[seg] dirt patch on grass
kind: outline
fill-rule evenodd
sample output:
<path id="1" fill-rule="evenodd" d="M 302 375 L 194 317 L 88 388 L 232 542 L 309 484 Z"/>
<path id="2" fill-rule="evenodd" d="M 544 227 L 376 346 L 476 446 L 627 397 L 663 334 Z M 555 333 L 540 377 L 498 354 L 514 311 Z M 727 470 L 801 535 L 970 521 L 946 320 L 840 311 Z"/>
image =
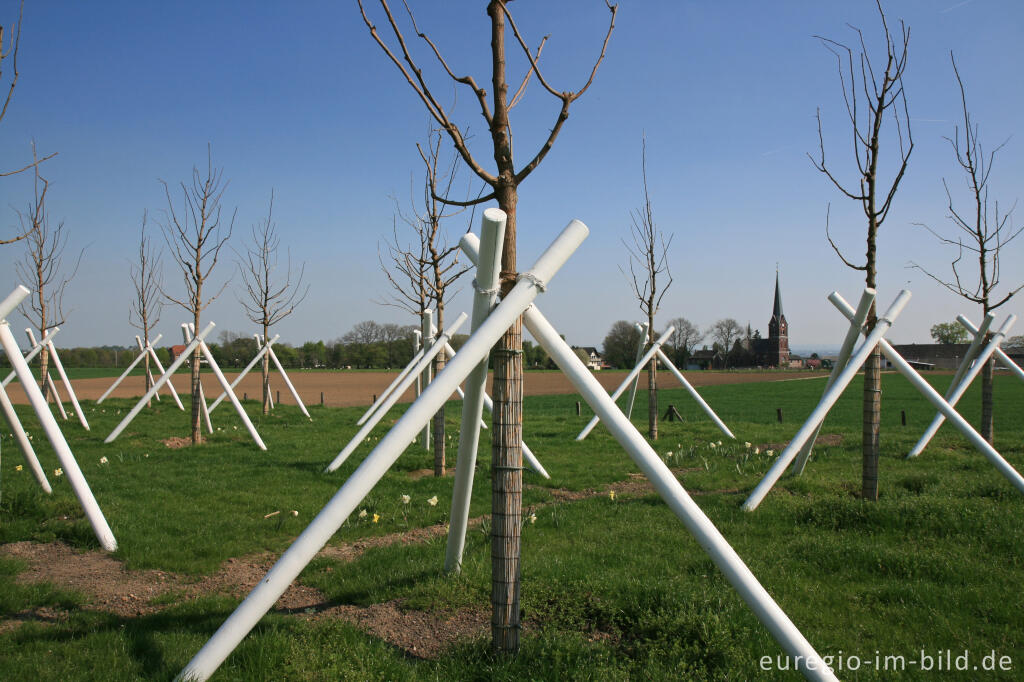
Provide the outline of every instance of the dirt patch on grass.
<path id="1" fill-rule="evenodd" d="M 434 470 L 429 468 L 425 468 L 408 472 L 407 476 L 412 480 L 418 480 L 426 477 L 430 477 L 434 476 Z M 445 472 L 444 477 L 453 477 L 455 473 L 454 467 L 447 467 Z"/>
<path id="2" fill-rule="evenodd" d="M 167 448 L 174 449 L 178 449 L 191 446 L 191 438 L 180 437 L 174 436 L 161 441 Z"/>
<path id="3" fill-rule="evenodd" d="M 840 446 L 843 442 L 844 438 L 842 434 L 820 434 L 815 441 L 815 447 L 835 447 Z M 777 453 L 781 453 L 784 448 L 789 445 L 790 441 L 785 442 L 757 444 L 757 446 L 762 452 L 767 449 L 773 450 Z"/>

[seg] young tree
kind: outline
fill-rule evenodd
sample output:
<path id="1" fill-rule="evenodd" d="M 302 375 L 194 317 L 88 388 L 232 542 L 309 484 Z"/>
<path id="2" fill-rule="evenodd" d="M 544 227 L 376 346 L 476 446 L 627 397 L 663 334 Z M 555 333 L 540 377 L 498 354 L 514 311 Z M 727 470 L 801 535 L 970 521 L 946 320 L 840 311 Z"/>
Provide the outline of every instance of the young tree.
<path id="1" fill-rule="evenodd" d="M 161 289 L 165 298 L 181 307 L 191 315 L 196 334 L 201 331 L 200 320 L 201 314 L 220 294 L 227 285 L 227 280 L 213 296 L 208 296 L 208 280 L 218 261 L 221 250 L 232 234 L 237 208 L 232 214 L 224 235 L 221 220 L 221 201 L 228 184 L 223 178 L 223 169 L 215 168 L 212 163 L 212 151 L 208 145 L 208 161 L 206 173 L 202 175 L 197 167 L 193 167 L 191 183 L 180 182 L 181 206 L 176 211 L 169 184 L 162 180 L 168 207 L 161 227 L 164 238 L 183 276 L 186 292 L 184 296 L 176 297 Z M 191 392 L 192 398 L 191 421 L 191 441 L 194 446 L 202 443 L 200 397 L 200 365 L 201 351 L 197 345 L 191 361 Z"/>
<path id="2" fill-rule="evenodd" d="M 418 242 L 417 246 L 401 245 L 396 229 L 393 233 L 393 241 L 386 244 L 390 265 L 386 264 L 384 256 L 379 252 L 381 266 L 395 291 L 385 304 L 400 307 L 420 317 L 429 307 L 435 310 L 435 325 L 439 336 L 444 330 L 444 313 L 450 286 L 469 269 L 458 262 L 459 249 L 457 245 L 449 245 L 441 225 L 444 221 L 463 211 L 462 207 L 446 213 L 445 207 L 455 176 L 457 160 L 453 160 L 446 172 L 439 169 L 440 152 L 443 140 L 441 132 L 433 129 L 428 136 L 426 149 L 417 143 L 417 148 L 425 167 L 422 195 L 423 209 L 422 214 L 413 203 L 412 215 L 403 214 L 396 201 L 396 211 L 403 222 L 413 230 Z M 442 407 L 433 417 L 434 476 L 445 476 L 446 467 L 444 411 Z M 433 375 L 437 375 L 446 364 L 446 355 L 443 351 L 435 355 Z"/>
<path id="3" fill-rule="evenodd" d="M 707 333 L 720 347 L 726 366 L 734 345 L 734 341 L 738 340 L 741 336 L 743 332 L 743 327 L 733 318 L 724 318 L 715 322 L 708 331 Z"/>
<path id="4" fill-rule="evenodd" d="M 956 322 L 949 322 L 945 323 L 937 323 L 930 328 L 930 334 L 937 344 L 959 344 L 966 343 L 968 339 L 967 331 L 963 326 Z"/>
<path id="5" fill-rule="evenodd" d="M 856 170 L 854 181 L 845 183 L 839 180 L 826 160 L 820 109 L 817 113 L 820 157 L 811 162 L 845 197 L 859 203 L 867 222 L 865 263 L 857 265 L 846 258 L 831 237 L 826 217 L 826 238 L 845 266 L 865 273 L 865 285 L 874 289 L 877 285 L 877 233 L 887 216 L 906 169 L 913 146 L 903 78 L 907 66 L 909 30 L 901 20 L 899 34 L 895 36 L 890 32 L 881 3 L 877 1 L 885 45 L 884 66 L 869 56 L 862 32 L 854 27 L 860 47 L 856 59 L 852 50 L 844 44 L 818 36 L 819 40 L 836 58 L 840 83 L 851 132 Z M 874 501 L 878 500 L 878 468 L 881 383 L 880 352 L 876 346 L 864 363 L 862 466 L 862 499 Z M 880 180 L 883 134 L 891 127 L 895 127 L 896 151 L 891 180 L 887 183 Z M 866 324 L 868 330 L 873 329 L 877 321 L 877 312 L 874 303 L 869 311 Z"/>
<path id="6" fill-rule="evenodd" d="M 1013 208 L 1001 214 L 998 201 L 989 201 L 989 178 L 996 154 L 1008 143 L 1008 139 L 986 154 L 979 138 L 979 126 L 972 119 L 967 103 L 965 88 L 951 52 L 952 66 L 959 90 L 964 133 L 956 126 L 952 139 L 947 137 L 967 184 L 966 209 L 957 207 L 948 183 L 943 179 L 949 219 L 957 229 L 954 238 L 944 236 L 925 225 L 921 225 L 942 243 L 956 248 L 957 256 L 951 263 L 953 279 L 943 279 L 916 263 L 912 265 L 949 290 L 968 301 L 982 306 L 984 317 L 1010 300 L 1024 285 L 1019 283 L 999 298 L 994 293 L 1001 276 L 1000 259 L 1003 248 L 1024 230 L 1024 224 L 1015 228 L 1012 222 Z M 993 439 L 994 421 L 992 392 L 994 359 L 990 359 L 982 369 L 982 414 L 980 434 L 991 444 Z M 962 275 L 960 263 L 966 254 L 976 266 L 976 284 L 972 286 Z M 955 328 L 966 337 L 966 331 L 956 323 Z"/>
<path id="7" fill-rule="evenodd" d="M 654 320 L 662 299 L 673 281 L 668 262 L 667 253 L 674 235 L 669 235 L 667 241 L 664 233 L 654 221 L 646 174 L 646 141 L 645 136 L 642 143 L 643 206 L 632 211 L 631 242 L 622 241 L 628 253 L 629 270 L 633 288 L 641 309 L 648 322 L 648 343 L 654 343 L 657 337 Z M 656 441 L 658 437 L 657 368 L 658 360 L 656 356 L 649 361 L 647 370 L 648 382 L 648 398 L 649 438 Z M 659 289 L 659 277 L 669 280 Z"/>
<path id="8" fill-rule="evenodd" d="M 147 212 L 143 213 L 137 261 L 131 264 L 130 275 L 135 292 L 129 313 L 129 323 L 142 332 L 144 347 L 148 347 L 150 340 L 150 331 L 159 323 L 163 302 L 161 297 L 162 277 L 162 252 L 155 250 L 146 232 L 147 220 Z M 146 353 L 144 359 L 146 393 L 152 386 L 152 376 L 150 368 L 150 355 Z"/>
<path id="9" fill-rule="evenodd" d="M 503 0 L 487 0 L 486 11 L 490 25 L 490 93 L 471 75 L 457 75 L 436 45 L 418 26 L 406 3 L 409 24 L 449 79 L 470 89 L 488 128 L 495 171 L 488 171 L 473 154 L 465 135 L 438 98 L 412 53 L 387 0 L 379 0 L 394 41 L 394 48 L 380 35 L 365 10 L 363 0 L 358 0 L 362 17 L 373 38 L 396 67 L 449 139 L 463 161 L 493 191 L 465 204 L 475 204 L 495 200 L 507 216 L 500 277 L 502 294 L 512 290 L 517 276 L 516 246 L 518 188 L 548 155 L 568 116 L 571 105 L 588 90 L 604 57 L 613 30 L 617 7 L 606 3 L 612 16 L 600 51 L 586 82 L 577 91 L 557 91 L 545 78 L 538 63 L 546 37 L 532 53 Z M 495 650 L 509 652 L 518 650 L 520 629 L 519 586 L 522 471 L 522 322 L 518 319 L 499 341 L 494 352 L 494 427 L 492 437 L 492 640 Z M 543 89 L 559 101 L 558 113 L 543 143 L 526 164 L 516 169 L 509 113 L 522 96 L 532 75 Z M 509 98 L 509 83 L 506 72 L 506 25 L 511 31 L 529 66 L 519 88 Z"/>
<path id="10" fill-rule="evenodd" d="M 289 249 L 284 274 L 278 273 L 278 258 L 280 239 L 272 218 L 274 195 L 272 190 L 266 218 L 251 228 L 251 240 L 243 256 L 239 256 L 238 267 L 246 295 L 238 298 L 251 322 L 261 326 L 264 343 L 269 342 L 271 327 L 290 315 L 306 296 L 309 287 L 302 289 L 304 270 L 303 263 L 294 282 Z M 268 414 L 270 409 L 269 354 L 264 354 L 262 360 L 262 414 Z"/>
<path id="11" fill-rule="evenodd" d="M 678 366 L 684 364 L 700 342 L 707 336 L 707 332 L 702 332 L 699 327 L 683 317 L 679 317 L 670 321 L 670 325 L 675 328 L 669 342 L 673 349 L 674 361 Z"/>
<path id="12" fill-rule="evenodd" d="M 70 273 L 66 273 L 64 267 L 64 255 L 68 238 L 64 222 L 60 221 L 54 226 L 50 223 L 46 203 L 48 181 L 39 174 L 39 167 L 37 163 L 32 167 L 34 173 L 33 198 L 25 212 L 18 211 L 20 225 L 24 234 L 25 250 L 23 259 L 15 263 L 15 270 L 20 280 L 30 285 L 35 293 L 18 307 L 38 332 L 40 341 L 47 336 L 49 330 L 64 323 L 63 296 L 67 286 L 75 275 L 82 256 L 81 251 Z M 41 391 L 47 397 L 48 350 L 44 347 L 39 354 Z"/>

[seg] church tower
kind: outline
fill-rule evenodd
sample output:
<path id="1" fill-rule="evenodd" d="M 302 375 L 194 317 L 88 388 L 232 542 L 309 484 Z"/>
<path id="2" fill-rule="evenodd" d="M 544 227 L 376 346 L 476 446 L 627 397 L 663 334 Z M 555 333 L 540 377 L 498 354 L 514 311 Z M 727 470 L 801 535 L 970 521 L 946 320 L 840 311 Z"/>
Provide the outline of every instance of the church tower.
<path id="1" fill-rule="evenodd" d="M 769 323 L 768 352 L 767 362 L 768 366 L 785 367 L 789 366 L 790 353 L 788 339 L 788 325 L 783 310 L 778 270 L 776 276 L 775 291 L 773 313 Z"/>

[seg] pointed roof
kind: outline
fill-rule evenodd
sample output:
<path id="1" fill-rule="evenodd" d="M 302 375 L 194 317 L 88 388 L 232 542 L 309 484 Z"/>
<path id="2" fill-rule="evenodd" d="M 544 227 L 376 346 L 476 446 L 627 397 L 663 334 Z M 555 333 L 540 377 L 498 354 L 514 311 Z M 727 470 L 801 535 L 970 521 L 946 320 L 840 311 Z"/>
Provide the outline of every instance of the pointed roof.
<path id="1" fill-rule="evenodd" d="M 779 282 L 779 274 L 777 269 L 776 275 L 775 292 L 773 314 L 773 318 L 781 320 L 784 315 L 782 307 L 782 300 Z"/>

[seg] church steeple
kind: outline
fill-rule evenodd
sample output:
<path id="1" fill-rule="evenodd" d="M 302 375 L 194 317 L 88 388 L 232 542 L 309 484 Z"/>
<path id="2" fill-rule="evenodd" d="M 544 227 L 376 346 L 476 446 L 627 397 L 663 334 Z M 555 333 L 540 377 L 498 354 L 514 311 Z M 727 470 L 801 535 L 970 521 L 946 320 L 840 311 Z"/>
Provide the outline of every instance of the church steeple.
<path id="1" fill-rule="evenodd" d="M 783 310 L 779 273 L 777 265 L 773 312 L 769 325 L 769 334 L 767 344 L 767 353 L 766 364 L 770 366 L 785 367 L 789 365 L 788 323 L 785 317 Z"/>
<path id="2" fill-rule="evenodd" d="M 779 279 L 778 267 L 776 273 L 775 294 L 774 298 L 773 319 L 781 321 L 783 317 L 782 300 Z"/>

